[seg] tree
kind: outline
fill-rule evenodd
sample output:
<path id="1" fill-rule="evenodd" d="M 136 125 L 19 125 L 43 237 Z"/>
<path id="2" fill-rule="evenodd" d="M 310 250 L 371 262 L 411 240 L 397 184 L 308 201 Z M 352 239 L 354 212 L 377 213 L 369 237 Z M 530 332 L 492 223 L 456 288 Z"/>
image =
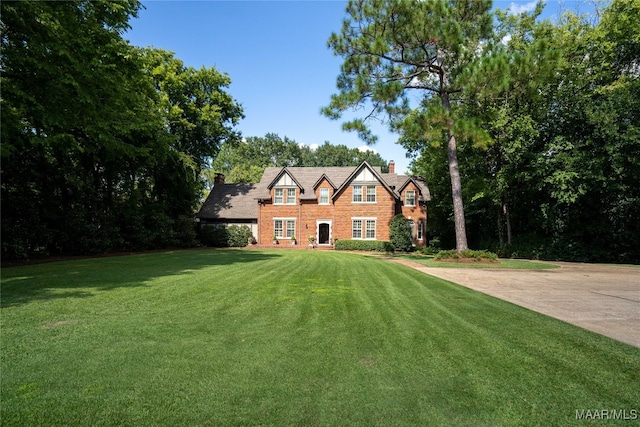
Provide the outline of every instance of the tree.
<path id="1" fill-rule="evenodd" d="M 457 96 L 464 91 L 466 96 L 488 85 L 487 73 L 495 79 L 495 70 L 500 66 L 499 55 L 493 55 L 491 3 L 487 1 L 411 1 L 355 0 L 348 3 L 347 10 L 348 18 L 344 20 L 341 33 L 332 35 L 328 42 L 335 54 L 345 57 L 337 83 L 340 93 L 332 96 L 330 105 L 322 110 L 325 115 L 337 120 L 347 108 L 368 106 L 368 115 L 343 124 L 344 129 L 357 132 L 366 141 L 371 143 L 376 139 L 367 126 L 367 119 L 384 118 L 392 130 L 403 134 L 403 143 L 409 150 L 418 151 L 428 143 L 445 138 L 455 221 L 456 247 L 458 251 L 468 248 L 466 233 L 461 181 L 457 153 L 457 138 L 475 137 L 475 144 L 485 143 L 487 139 L 473 120 L 466 120 L 456 113 Z M 418 98 L 413 100 L 414 106 L 408 96 L 409 91 L 418 91 Z"/>
<path id="2" fill-rule="evenodd" d="M 401 214 L 399 214 L 394 216 L 390 224 L 390 242 L 395 251 L 410 251 L 413 247 L 410 224 L 408 220 Z"/>
<path id="3" fill-rule="evenodd" d="M 202 186 L 198 178 L 199 168 L 215 155 L 221 142 L 238 137 L 233 127 L 241 115 L 241 108 L 223 91 L 229 84 L 229 77 L 211 69 L 193 70 L 166 52 L 140 49 L 130 45 L 121 36 L 141 6 L 137 0 L 85 1 L 72 2 L 6 1 L 1 3 L 2 31 L 0 65 L 2 84 L 2 254 L 3 258 L 20 258 L 49 253 L 97 253 L 119 249 L 141 249 L 191 244 L 194 236 L 192 214 Z"/>

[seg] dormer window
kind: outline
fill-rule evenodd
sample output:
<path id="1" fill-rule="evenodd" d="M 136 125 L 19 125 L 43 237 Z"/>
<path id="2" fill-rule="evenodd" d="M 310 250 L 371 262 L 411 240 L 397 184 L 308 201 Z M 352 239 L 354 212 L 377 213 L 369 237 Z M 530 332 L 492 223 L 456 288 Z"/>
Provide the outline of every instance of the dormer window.
<path id="1" fill-rule="evenodd" d="M 415 190 L 407 190 L 405 194 L 405 206 L 415 206 L 416 204 L 415 194 Z"/>

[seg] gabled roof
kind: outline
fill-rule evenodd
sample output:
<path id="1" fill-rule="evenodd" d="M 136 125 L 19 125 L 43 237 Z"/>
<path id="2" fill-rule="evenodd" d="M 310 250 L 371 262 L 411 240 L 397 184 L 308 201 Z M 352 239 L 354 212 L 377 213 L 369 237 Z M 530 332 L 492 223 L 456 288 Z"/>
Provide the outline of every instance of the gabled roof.
<path id="1" fill-rule="evenodd" d="M 285 173 L 289 175 L 295 184 L 301 189 L 300 200 L 316 200 L 315 191 L 324 178 L 334 189 L 334 199 L 366 168 L 370 171 L 372 176 L 398 200 L 403 189 L 412 182 L 419 190 L 423 201 L 431 200 L 429 190 L 425 182 L 420 178 L 394 174 L 382 173 L 380 166 L 372 167 L 366 161 L 357 166 L 345 167 L 270 167 L 265 169 L 261 181 L 256 184 L 216 184 L 196 217 L 214 219 L 258 219 L 258 202 L 271 199 L 271 190 Z"/>
<path id="2" fill-rule="evenodd" d="M 318 187 L 323 180 L 326 180 L 331 186 L 334 190 L 337 188 L 335 185 L 328 176 L 324 173 L 320 177 L 316 182 L 313 187 L 314 190 Z"/>
<path id="3" fill-rule="evenodd" d="M 353 171 L 334 193 L 333 199 L 337 198 L 344 189 L 366 168 L 371 171 L 373 175 L 395 198 L 399 198 L 399 194 L 390 186 L 382 176 L 382 174 L 373 168 L 364 160 L 360 165 L 356 167 Z"/>
<path id="4" fill-rule="evenodd" d="M 293 175 L 289 172 L 287 167 L 283 167 L 281 171 L 271 182 L 267 187 L 269 190 L 274 187 L 281 178 L 283 175 L 287 174 L 300 189 L 302 194 L 303 192 L 304 194 L 304 188 Z"/>
<path id="5" fill-rule="evenodd" d="M 397 176 L 406 178 L 406 181 L 402 185 L 398 187 L 398 193 L 400 193 L 412 182 L 419 190 L 422 197 L 424 201 L 428 201 L 432 199 L 431 198 L 429 190 L 425 181 L 419 178 L 411 176 L 407 177 L 401 176 Z"/>

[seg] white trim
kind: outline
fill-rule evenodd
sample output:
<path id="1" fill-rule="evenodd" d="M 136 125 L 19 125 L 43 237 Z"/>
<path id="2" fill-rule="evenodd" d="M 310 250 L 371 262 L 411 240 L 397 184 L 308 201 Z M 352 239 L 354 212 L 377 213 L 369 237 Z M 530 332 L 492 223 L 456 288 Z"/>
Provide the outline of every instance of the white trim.
<path id="1" fill-rule="evenodd" d="M 283 235 L 281 236 L 276 236 L 278 239 L 289 240 L 291 239 L 291 237 L 295 236 L 297 231 L 297 218 L 291 217 L 273 217 L 272 220 L 273 228 L 273 232 L 275 236 L 275 221 L 281 221 L 283 222 L 282 227 L 282 231 Z M 288 237 L 286 236 L 287 232 L 287 224 L 289 221 L 293 221 L 294 225 L 294 232 L 293 236 Z"/>
<path id="2" fill-rule="evenodd" d="M 352 226 L 351 227 L 351 240 L 377 240 L 377 217 L 351 217 Z M 360 229 L 361 233 L 361 238 L 353 237 L 353 230 L 354 232 L 353 223 L 353 222 L 357 220 L 361 221 L 362 228 Z M 375 228 L 373 230 L 375 234 L 375 237 L 371 238 L 366 237 L 367 227 L 367 222 L 372 220 L 375 224 Z"/>
<path id="3" fill-rule="evenodd" d="M 320 187 L 319 190 L 318 204 L 321 205 L 330 205 L 330 193 L 329 188 L 325 187 Z M 322 202 L 322 194 L 323 190 L 326 190 L 327 200 L 326 202 Z"/>
<path id="4" fill-rule="evenodd" d="M 329 239 L 328 243 L 321 245 L 329 245 L 331 244 L 332 236 L 333 229 L 332 220 L 316 220 L 316 241 L 320 246 L 319 239 L 319 226 L 322 224 L 328 224 L 329 226 Z"/>

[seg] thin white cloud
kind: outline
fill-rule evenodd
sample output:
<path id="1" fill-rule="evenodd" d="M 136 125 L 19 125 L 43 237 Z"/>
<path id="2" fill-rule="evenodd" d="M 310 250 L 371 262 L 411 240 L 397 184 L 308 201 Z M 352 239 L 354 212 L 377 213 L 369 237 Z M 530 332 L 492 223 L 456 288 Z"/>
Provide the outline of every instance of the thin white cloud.
<path id="1" fill-rule="evenodd" d="M 361 152 L 365 152 L 369 151 L 374 153 L 372 154 L 378 154 L 378 151 L 374 149 L 369 147 L 369 146 L 364 145 L 357 148 Z"/>
<path id="2" fill-rule="evenodd" d="M 521 14 L 522 13 L 526 13 L 530 12 L 534 10 L 537 4 L 536 0 L 523 4 L 519 2 L 518 3 L 514 2 L 511 3 L 509 7 L 509 13 L 515 15 Z"/>

